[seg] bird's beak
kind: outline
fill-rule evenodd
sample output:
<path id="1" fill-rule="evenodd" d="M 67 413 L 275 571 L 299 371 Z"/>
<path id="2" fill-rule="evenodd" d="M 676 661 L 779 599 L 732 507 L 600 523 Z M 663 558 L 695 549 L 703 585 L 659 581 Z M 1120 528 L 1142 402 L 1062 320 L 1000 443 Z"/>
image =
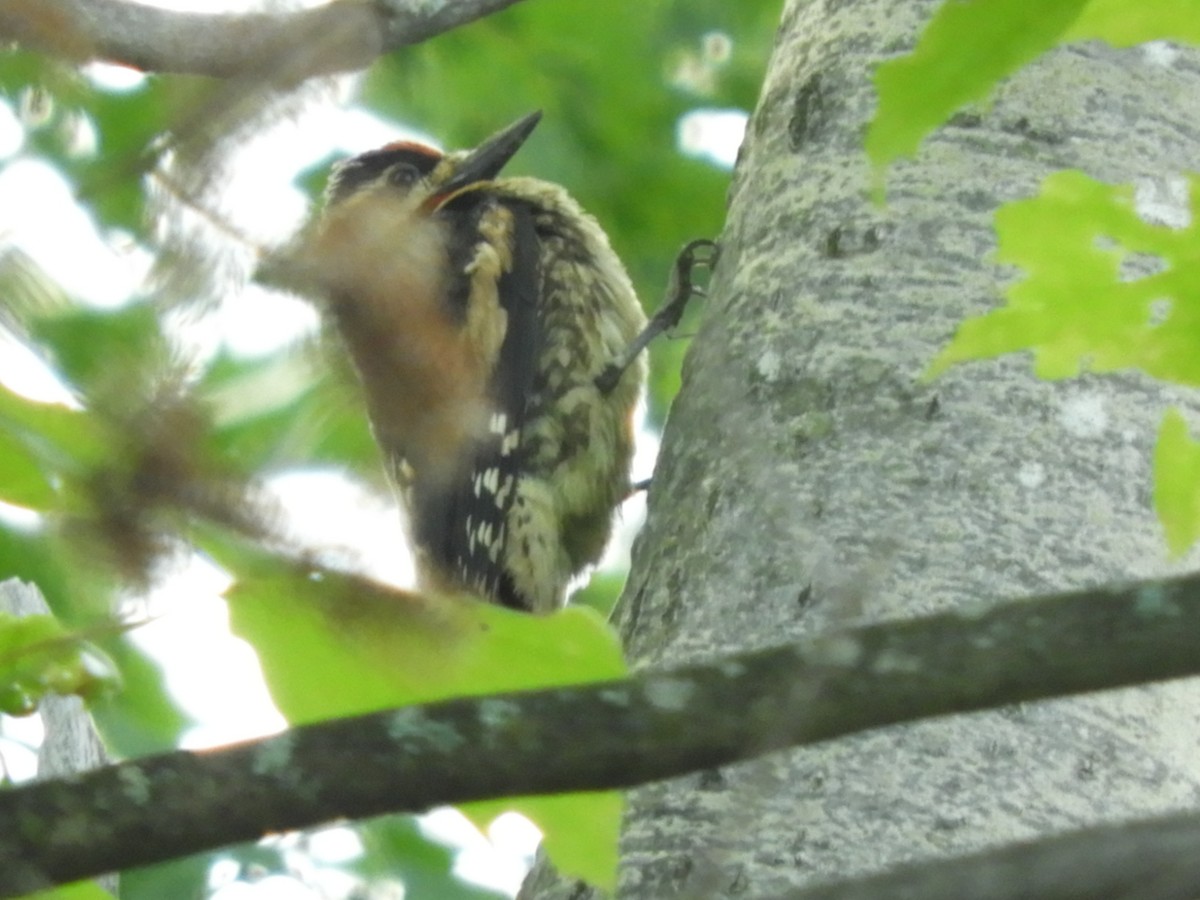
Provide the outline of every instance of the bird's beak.
<path id="1" fill-rule="evenodd" d="M 443 202 L 473 184 L 495 178 L 506 164 L 525 142 L 540 121 L 542 113 L 538 110 L 530 113 L 488 139 L 465 158 L 451 177 L 438 188 L 438 195 Z"/>

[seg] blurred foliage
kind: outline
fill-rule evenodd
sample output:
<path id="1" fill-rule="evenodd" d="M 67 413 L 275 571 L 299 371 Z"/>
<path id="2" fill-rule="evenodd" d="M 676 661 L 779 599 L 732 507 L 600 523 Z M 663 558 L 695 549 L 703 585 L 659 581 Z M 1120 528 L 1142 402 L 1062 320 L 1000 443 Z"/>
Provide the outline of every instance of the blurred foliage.
<path id="1" fill-rule="evenodd" d="M 154 75 L 129 88 L 109 89 L 62 61 L 12 49 L 0 52 L 0 101 L 17 115 L 25 136 L 17 154 L 0 158 L 0 177 L 15 163 L 36 158 L 62 173 L 103 239 L 153 256 L 155 274 L 118 308 L 101 310 L 81 304 L 0 234 L 0 327 L 32 349 L 60 377 L 73 404 L 36 402 L 0 387 L 0 501 L 38 513 L 34 523 L 0 514 L 0 579 L 15 575 L 40 587 L 58 620 L 0 621 L 0 643 L 13 647 L 43 626 L 73 652 L 76 674 L 93 645 L 120 674 L 122 689 L 92 699 L 92 708 L 112 752 L 130 757 L 175 748 L 190 722 L 166 690 L 166 673 L 125 632 L 114 612 L 195 547 L 220 563 L 237 581 L 230 598 L 235 625 L 259 650 L 274 695 L 292 722 L 433 697 L 617 677 L 624 669 L 613 637 L 602 624 L 621 584 L 620 576 L 604 575 L 587 588 L 585 607 L 542 620 L 453 600 L 437 610 L 405 608 L 398 593 L 320 567 L 320 548 L 297 547 L 257 486 L 271 473 L 314 465 L 350 473 L 383 489 L 379 460 L 345 364 L 316 342 L 250 358 L 219 349 L 205 357 L 183 353 L 168 321 L 181 278 L 167 297 L 172 270 L 193 266 L 214 280 L 246 274 L 194 247 L 199 266 L 163 229 L 164 191 L 218 238 L 236 242 L 240 231 L 205 194 L 221 180 L 219 152 L 231 151 L 258 110 L 301 108 L 289 101 L 198 78 Z M 683 242 L 720 233 L 729 173 L 677 151 L 680 118 L 693 109 L 752 108 L 779 12 L 779 3 L 712 0 L 607 4 L 558 0 L 527 4 L 377 62 L 362 81 L 362 105 L 456 146 L 471 145 L 533 107 L 546 110 L 544 122 L 510 169 L 562 182 L 600 220 L 629 269 L 649 310 L 658 305 L 673 258 Z M 396 816 L 355 825 L 365 852 L 339 867 L 374 884 L 402 880 L 412 896 L 478 900 L 495 894 L 454 878 L 454 852 L 425 836 L 414 818 Z M 522 808 L 547 831 L 546 846 L 566 869 L 611 884 L 621 797 L 611 794 L 525 799 Z M 123 898 L 200 897 L 213 861 L 233 862 L 245 880 L 291 871 L 286 854 L 268 844 L 238 847 L 123 874 Z M 660 422 L 677 387 L 685 340 L 660 340 L 654 349 L 651 415 Z M 495 802 L 467 809 L 480 825 L 513 802 Z M 298 182 L 316 202 L 323 178 L 303 173 Z M 41 678 L 88 695 L 93 685 Z M 62 896 L 93 896 L 88 886 L 71 887 Z"/>
<path id="2" fill-rule="evenodd" d="M 24 900 L 113 900 L 113 895 L 101 888 L 95 882 L 81 881 L 25 896 Z"/>
<path id="3" fill-rule="evenodd" d="M 383 816 L 361 824 L 356 828 L 365 852 L 360 857 L 345 865 L 346 869 L 361 876 L 369 883 L 400 881 L 404 884 L 406 897 L 439 897 L 448 900 L 495 900 L 502 895 L 492 890 L 459 880 L 452 875 L 456 855 L 454 851 L 423 834 L 416 820 L 410 816 Z"/>
<path id="4" fill-rule="evenodd" d="M 173 749 L 187 721 L 167 696 L 158 667 L 141 653 L 122 631 L 110 628 L 114 596 L 122 583 L 114 561 L 133 548 L 122 541 L 131 534 L 114 526 L 118 510 L 103 510 L 95 504 L 92 486 L 126 468 L 125 446 L 114 446 L 118 436 L 97 416 L 55 405 L 34 403 L 0 387 L 0 433 L 17 452 L 0 454 L 0 501 L 35 509 L 57 521 L 57 527 L 24 528 L 0 518 L 0 581 L 14 576 L 37 586 L 60 621 L 80 640 L 91 633 L 121 674 L 124 687 L 118 694 L 100 696 L 92 705 L 113 750 L 126 755 Z M 35 497 L 25 488 L 31 476 L 45 489 Z M 29 465 L 37 466 L 33 477 L 29 473 Z"/>
<path id="5" fill-rule="evenodd" d="M 161 135 L 180 118 L 180 113 L 203 89 L 202 81 L 178 77 L 150 79 L 137 91 L 116 94 L 96 89 L 90 81 L 67 64 L 32 53 L 12 49 L 0 54 L 0 96 L 6 97 L 21 114 L 26 133 L 25 152 L 52 161 L 70 179 L 100 225 L 139 233 L 145 229 L 145 206 L 141 178 L 157 161 L 156 145 Z"/>
<path id="6" fill-rule="evenodd" d="M 118 687 L 115 665 L 97 648 L 63 626 L 60 620 L 50 615 L 32 615 L 17 617 L 0 612 L 0 713 L 17 716 L 33 714 L 46 694 L 76 695 L 89 699 Z"/>

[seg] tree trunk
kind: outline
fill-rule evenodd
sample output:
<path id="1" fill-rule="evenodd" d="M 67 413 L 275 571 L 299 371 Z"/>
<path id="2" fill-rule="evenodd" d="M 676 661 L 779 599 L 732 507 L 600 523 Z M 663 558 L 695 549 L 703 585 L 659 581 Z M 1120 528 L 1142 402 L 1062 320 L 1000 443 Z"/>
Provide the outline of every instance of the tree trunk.
<path id="1" fill-rule="evenodd" d="M 867 620 L 918 615 L 977 602 L 1069 589 L 1165 572 L 1165 550 L 1150 503 L 1152 448 L 1161 414 L 1183 394 L 1134 375 L 1049 383 L 1035 381 L 1025 357 L 962 366 L 927 386 L 918 377 L 962 319 L 995 305 L 1006 273 L 987 262 L 995 243 L 991 215 L 1004 202 L 1032 195 L 1049 172 L 1072 167 L 1111 182 L 1138 182 L 1143 199 L 1171 198 L 1169 175 L 1194 167 L 1200 104 L 1200 59 L 1194 53 L 1085 45 L 1056 51 L 1011 79 L 988 106 L 960 115 L 925 143 L 916 159 L 887 171 L 887 207 L 872 206 L 862 136 L 875 104 L 871 77 L 878 63 L 907 50 L 938 4 L 927 0 L 791 0 L 734 178 L 721 259 L 703 329 L 693 342 L 651 490 L 650 509 L 618 619 L 638 665 L 668 666 Z M 1099 822 L 1181 808 L 1200 798 L 1195 683 L 1187 682 L 893 728 L 637 790 L 631 796 L 623 845 L 622 898 L 753 896 Z M 524 896 L 581 897 L 539 874 Z"/>

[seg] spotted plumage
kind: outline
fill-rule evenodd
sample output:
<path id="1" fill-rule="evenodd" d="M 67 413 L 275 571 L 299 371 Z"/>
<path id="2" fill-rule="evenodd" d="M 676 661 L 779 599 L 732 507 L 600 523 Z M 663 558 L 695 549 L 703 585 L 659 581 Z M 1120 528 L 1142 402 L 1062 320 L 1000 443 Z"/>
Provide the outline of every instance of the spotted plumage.
<path id="1" fill-rule="evenodd" d="M 332 317 L 359 371 L 375 436 L 388 457 L 407 510 L 421 581 L 434 590 L 468 591 L 515 608 L 543 612 L 562 605 L 570 578 L 598 560 L 610 535 L 613 510 L 628 489 L 628 470 L 633 447 L 632 413 L 645 372 L 640 358 L 609 393 L 598 390 L 595 377 L 637 336 L 645 320 L 628 278 L 598 224 L 559 186 L 530 178 L 496 178 L 499 170 L 533 128 L 537 118 L 528 117 L 472 151 L 444 155 L 416 144 L 395 144 L 342 163 L 331 180 L 327 209 L 309 254 L 325 288 Z"/>

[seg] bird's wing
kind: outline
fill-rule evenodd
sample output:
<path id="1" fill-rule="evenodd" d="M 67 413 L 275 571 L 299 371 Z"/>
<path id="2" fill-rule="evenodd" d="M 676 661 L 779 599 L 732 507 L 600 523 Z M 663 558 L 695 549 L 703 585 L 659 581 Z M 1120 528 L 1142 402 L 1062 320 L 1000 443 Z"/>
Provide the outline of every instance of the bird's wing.
<path id="1" fill-rule="evenodd" d="M 505 565 L 508 517 L 516 494 L 516 483 L 523 466 L 522 434 L 543 337 L 539 307 L 540 275 L 540 243 L 528 204 L 486 196 L 452 214 L 472 217 L 472 226 L 453 230 L 464 237 L 452 252 L 454 269 L 465 274 L 454 287 L 456 315 L 481 319 L 464 323 L 469 332 L 479 332 L 480 354 L 493 357 L 487 384 L 490 413 L 485 434 L 470 450 L 471 458 L 450 483 L 432 486 L 416 485 L 412 499 L 413 535 L 425 565 L 434 568 L 435 580 L 477 592 L 494 602 L 520 609 L 532 609 L 534 602 L 522 592 Z"/>

